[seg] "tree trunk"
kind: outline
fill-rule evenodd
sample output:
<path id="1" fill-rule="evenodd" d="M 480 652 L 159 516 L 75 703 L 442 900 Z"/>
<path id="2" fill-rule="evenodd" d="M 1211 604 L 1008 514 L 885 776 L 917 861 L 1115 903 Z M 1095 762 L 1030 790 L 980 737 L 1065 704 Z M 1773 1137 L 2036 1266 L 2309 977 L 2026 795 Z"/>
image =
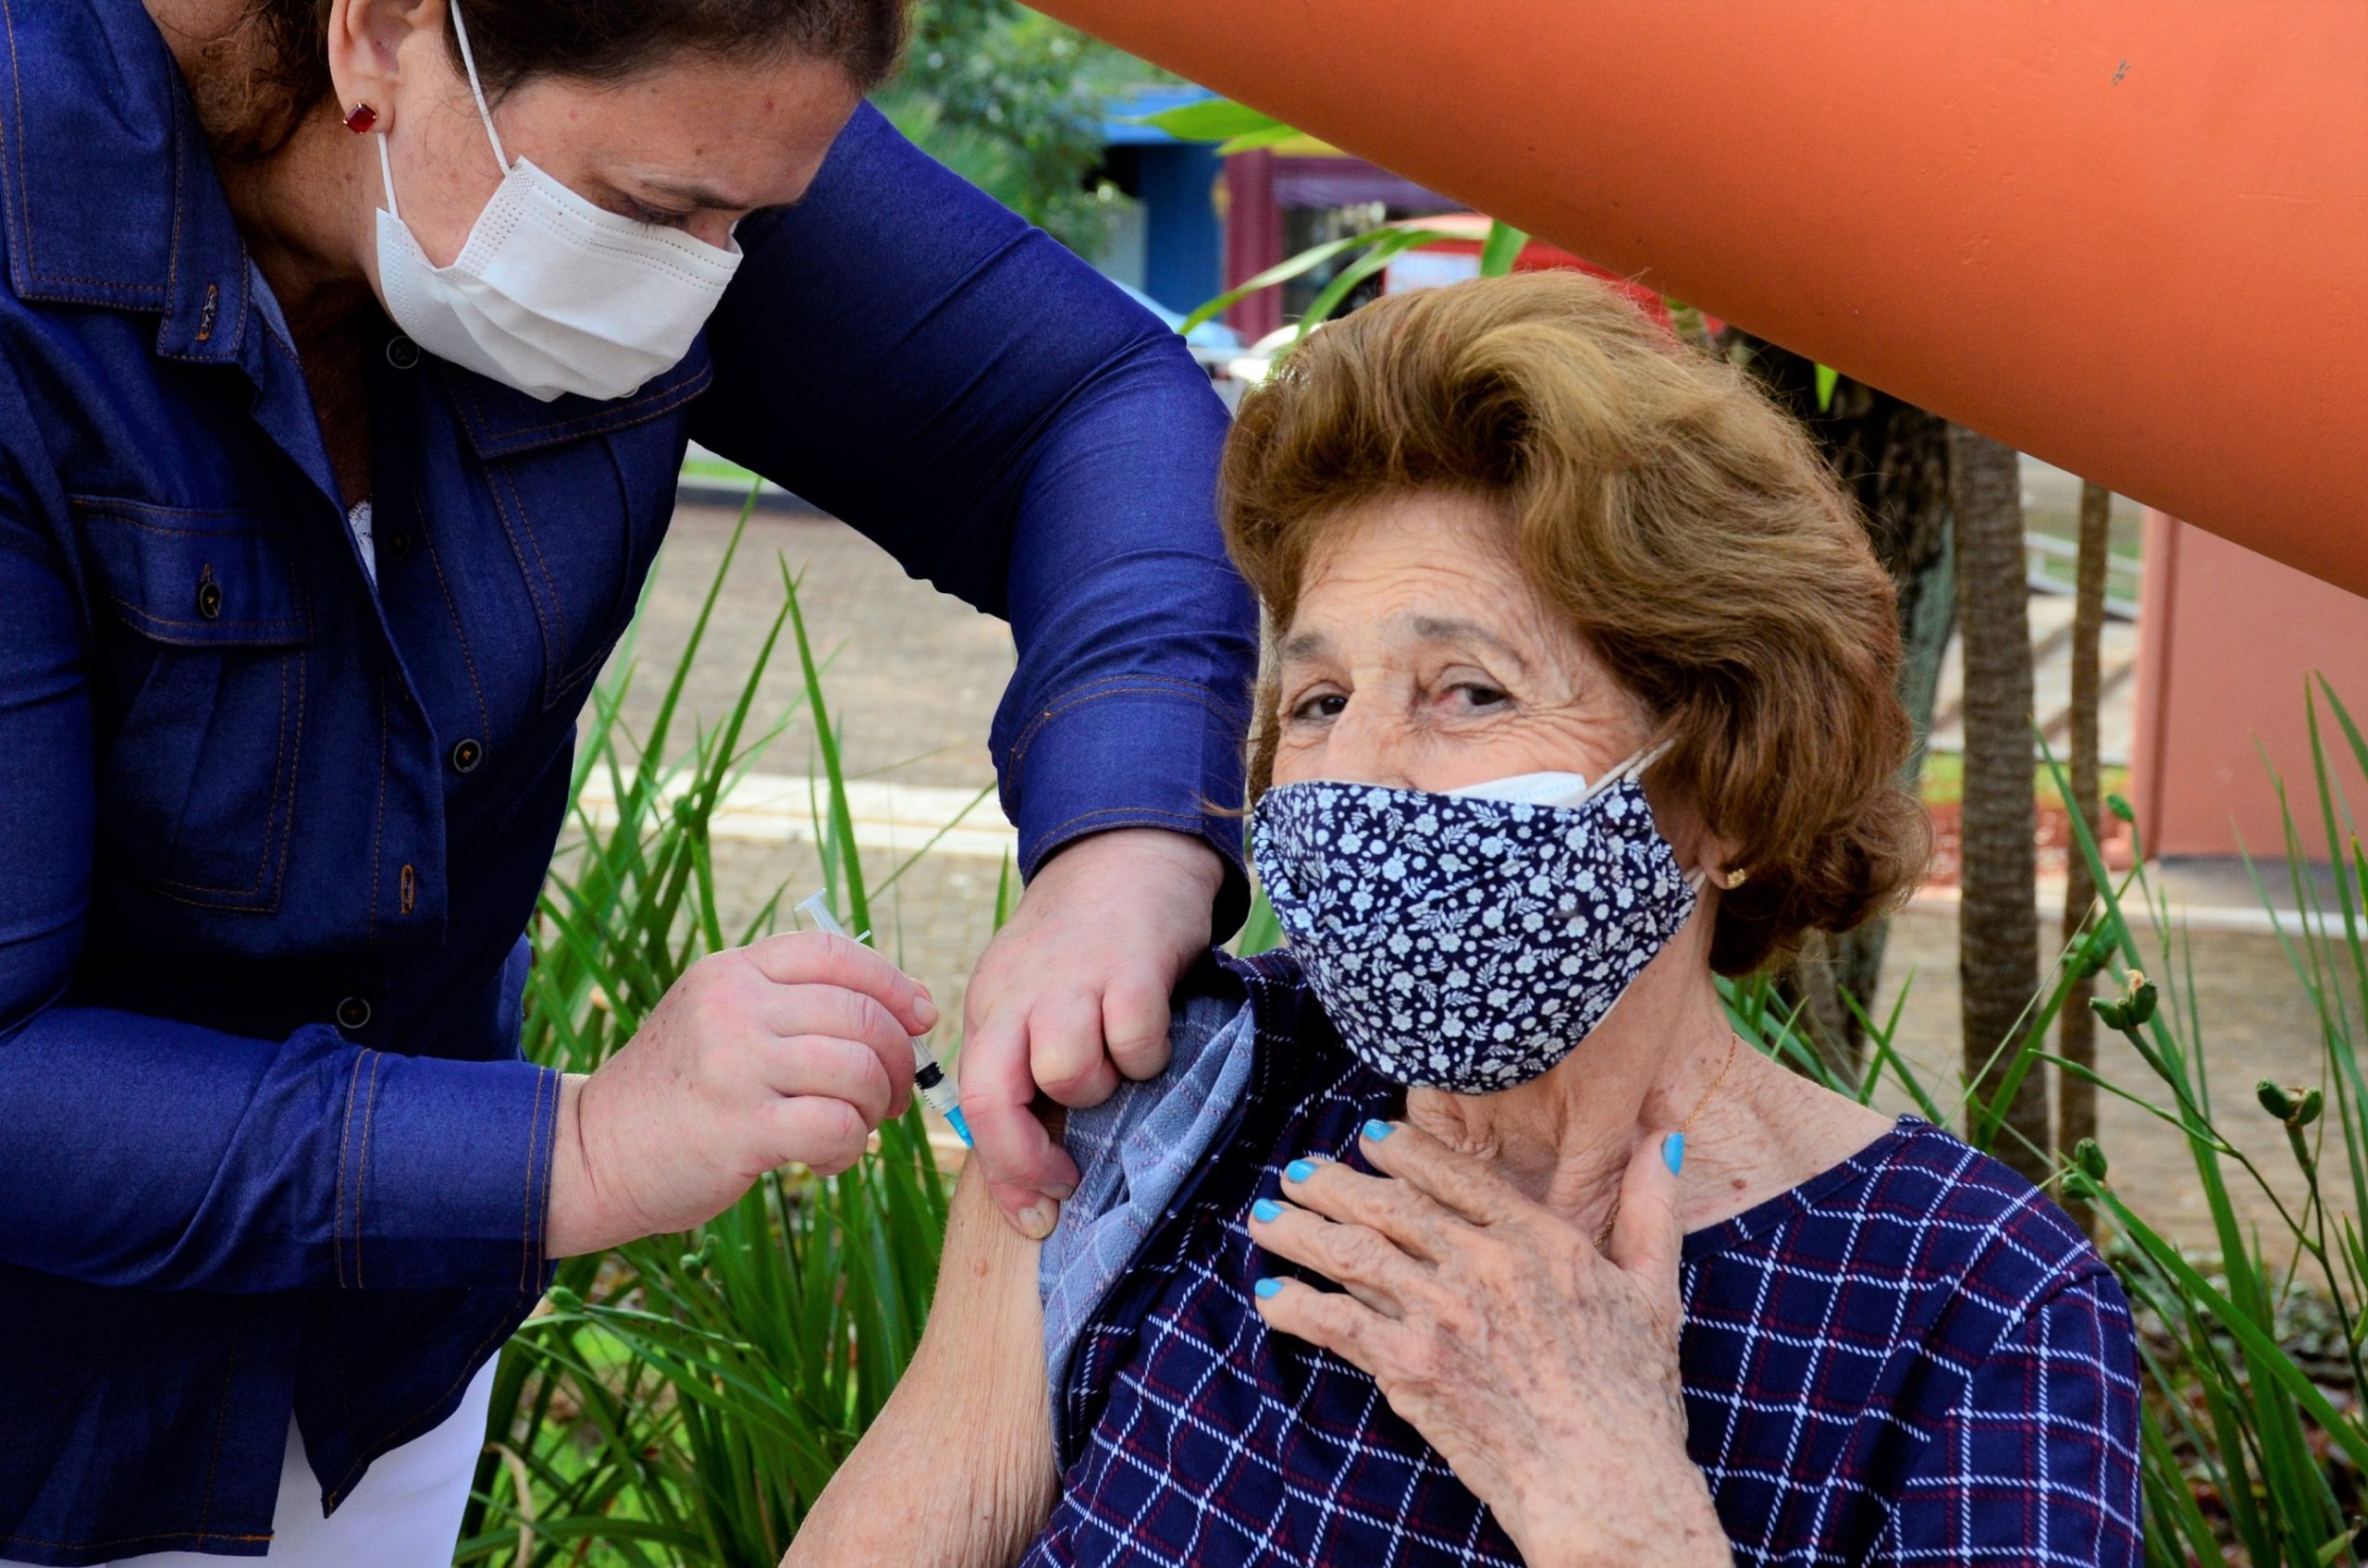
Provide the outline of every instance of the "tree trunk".
<path id="1" fill-rule="evenodd" d="M 1899 690 L 1914 725 L 1918 744 L 1904 771 L 1903 784 L 1914 789 L 1921 776 L 1942 655 L 1955 621 L 1947 424 L 1932 414 L 1862 383 L 1838 377 L 1823 409 L 1819 407 L 1815 362 L 1731 328 L 1721 341 L 1808 430 L 1838 477 L 1855 498 L 1878 558 L 1893 579 L 1905 647 Z M 1778 992 L 1797 1012 L 1823 1059 L 1842 1076 L 1855 1080 L 1863 1069 L 1866 1043 L 1860 1023 L 1843 1000 L 1845 994 L 1871 1010 L 1880 982 L 1889 923 L 1879 920 L 1841 936 L 1814 938 L 1777 977 Z"/>
<path id="2" fill-rule="evenodd" d="M 2095 482 L 2083 482 L 2079 504 L 2075 613 L 2070 648 L 2069 810 L 2078 813 L 2093 837 L 2099 835 L 2103 810 L 2100 747 L 2101 642 L 2104 615 L 2111 493 Z M 2095 1059 L 2095 1020 L 2089 1005 L 2094 990 L 2092 979 L 2079 978 L 2073 982 L 2059 1019 L 2059 1055 L 2067 1062 L 2092 1069 Z M 2071 1072 L 2057 1075 L 2057 1149 L 2065 1154 L 2097 1131 L 2095 1086 Z M 2076 844 L 2070 856 L 2063 916 L 2063 934 L 2067 945 L 2081 939 L 2097 892 L 2087 861 Z M 2094 1232 L 2095 1217 L 2088 1204 L 2074 1205 L 2074 1214 Z"/>
<path id="3" fill-rule="evenodd" d="M 1965 1071 L 1976 1097 L 1972 1114 L 1993 1100 L 2016 1056 L 2038 982 L 2033 741 L 2033 684 L 2018 462 L 2013 450 L 1967 429 L 1953 426 L 1949 438 L 1956 546 L 1956 587 L 1964 661 L 1964 790 L 1960 969 Z M 2052 1147 L 2045 1072 L 2034 1066 L 2005 1109 L 1991 1152 L 2035 1181 L 2046 1177 Z"/>

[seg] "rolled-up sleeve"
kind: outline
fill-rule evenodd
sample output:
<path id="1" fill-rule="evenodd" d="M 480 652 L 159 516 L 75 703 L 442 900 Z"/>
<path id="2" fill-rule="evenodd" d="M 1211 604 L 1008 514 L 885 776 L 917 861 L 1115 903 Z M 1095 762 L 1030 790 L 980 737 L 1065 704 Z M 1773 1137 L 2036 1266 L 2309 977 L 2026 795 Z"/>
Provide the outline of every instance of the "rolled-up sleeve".
<path id="1" fill-rule="evenodd" d="M 746 261 L 709 333 L 718 373 L 694 420 L 697 440 L 795 490 L 874 537 L 913 573 L 1012 623 L 1020 657 L 992 731 L 1005 810 L 1019 829 L 1022 872 L 1076 837 L 1113 828 L 1147 825 L 1194 834 L 1215 846 L 1232 869 L 1218 920 L 1227 932 L 1245 907 L 1240 823 L 1243 737 L 1257 653 L 1254 605 L 1224 552 L 1215 516 L 1215 478 L 1226 413 L 1179 339 L 1076 257 L 919 153 L 869 107 L 850 124 L 804 202 L 742 225 Z"/>
<path id="2" fill-rule="evenodd" d="M 71 984 L 83 940 L 93 857 L 95 800 L 85 625 L 62 558 L 19 494 L 0 487 L 0 1261 L 98 1285 L 239 1292 L 323 1287 L 535 1286 L 538 1279 L 558 1100 L 556 1075 L 523 1062 L 463 1063 L 365 1051 L 324 1024 L 275 1042 L 72 1001 Z"/>

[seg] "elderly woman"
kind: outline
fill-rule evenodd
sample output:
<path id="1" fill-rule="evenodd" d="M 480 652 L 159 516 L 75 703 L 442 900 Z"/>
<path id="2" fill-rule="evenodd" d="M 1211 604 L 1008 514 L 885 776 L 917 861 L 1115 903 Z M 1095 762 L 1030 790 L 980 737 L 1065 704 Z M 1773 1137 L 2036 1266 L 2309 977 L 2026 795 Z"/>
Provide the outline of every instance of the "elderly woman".
<path id="1" fill-rule="evenodd" d="M 2124 1296 L 2078 1227 L 2015 1173 L 1914 1117 L 1888 1120 L 1741 1045 L 1715 989 L 1804 935 L 1857 924 L 1912 882 L 1926 848 L 1919 811 L 1894 784 L 1910 729 L 1893 691 L 1898 643 L 1886 577 L 1804 437 L 1731 368 L 1683 350 L 1605 289 L 1558 274 L 1389 299 L 1314 337 L 1246 404 L 1228 450 L 1224 523 L 1272 629 L 1252 765 L 1254 855 L 1289 949 L 1203 967 L 1178 999 L 1171 1073 L 1069 1123 L 1085 1181 L 1043 1254 L 994 1222 L 974 1181 L 959 1194 L 935 1321 L 908 1377 L 800 1536 L 791 1562 L 1273 1563 L 2135 1562 L 2140 1558 L 2134 1340 Z M 1051 1396 L 1022 1369 L 1042 1334 Z"/>

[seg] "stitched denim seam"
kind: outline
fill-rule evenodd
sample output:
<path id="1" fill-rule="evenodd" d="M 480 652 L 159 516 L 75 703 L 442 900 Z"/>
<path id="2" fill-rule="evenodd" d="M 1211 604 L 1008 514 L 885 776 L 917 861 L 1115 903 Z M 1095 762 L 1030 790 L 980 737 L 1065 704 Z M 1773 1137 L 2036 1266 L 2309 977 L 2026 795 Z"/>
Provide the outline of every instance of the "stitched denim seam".
<path id="1" fill-rule="evenodd" d="M 308 622 L 300 619 L 287 618 L 275 620 L 216 619 L 191 620 L 166 616 L 145 610 L 117 595 L 110 594 L 107 600 L 126 612 L 133 630 L 142 630 L 142 623 L 167 628 L 179 628 L 264 631 L 283 630 L 309 630 Z"/>
<path id="2" fill-rule="evenodd" d="M 521 517 L 515 525 L 502 493 L 507 487 L 515 497 L 514 487 L 509 487 L 506 475 L 498 475 L 489 463 L 482 467 L 486 487 L 525 587 L 528 603 L 536 620 L 543 657 L 544 694 L 547 707 L 550 689 L 550 672 L 561 657 L 551 631 L 556 610 L 548 612 L 536 587 L 536 572 L 541 571 L 546 590 L 556 594 L 536 542 Z M 531 568 L 519 541 L 523 531 L 536 558 Z M 564 636 L 563 620 L 559 632 Z"/>
<path id="3" fill-rule="evenodd" d="M 1168 677 L 1135 677 L 1115 676 L 1056 695 L 1013 744 L 1008 788 L 1014 799 L 1024 800 L 1024 772 L 1027 758 L 1036 741 L 1055 719 L 1107 698 L 1130 695 L 1182 696 L 1222 722 L 1231 717 L 1204 692 Z M 1128 685 L 1115 683 L 1131 681 Z"/>
<path id="4" fill-rule="evenodd" d="M 384 829 L 389 752 L 389 695 L 383 673 L 376 685 L 381 723 L 380 773 L 377 780 L 371 860 L 371 884 L 368 911 L 365 920 L 365 941 L 375 940 L 384 856 Z"/>
<path id="5" fill-rule="evenodd" d="M 275 827 L 273 819 L 280 814 L 281 787 L 287 781 L 289 715 L 287 665 L 295 655 L 283 656 L 279 662 L 281 702 L 280 720 L 276 737 L 271 808 L 265 815 L 265 833 L 253 883 L 247 888 L 223 888 L 190 883 L 160 875 L 150 879 L 150 885 L 172 897 L 168 889 L 179 888 L 190 893 L 209 894 L 227 898 L 257 899 L 265 885 Z M 301 733 L 301 661 L 299 661 L 300 692 L 297 724 Z M 228 907 L 252 908 L 257 906 L 242 904 Z M 264 909 L 276 908 L 276 897 Z M 288 825 L 292 828 L 292 809 Z"/>
<path id="6" fill-rule="evenodd" d="M 490 734 L 492 726 L 488 710 L 464 626 L 441 566 L 440 556 L 433 542 L 433 533 L 414 494 L 413 500 L 414 516 L 442 597 L 454 627 L 456 638 L 480 715 L 481 733 Z"/>
<path id="7" fill-rule="evenodd" d="M 223 1375 L 223 1391 L 215 1440 L 207 1470 L 206 1491 L 201 1509 L 199 1526 L 201 1532 L 209 1521 L 217 1481 L 221 1447 L 232 1401 L 233 1381 L 239 1348 L 247 1320 L 247 1311 L 242 1308 L 235 1317 L 228 1352 L 226 1358 Z"/>
<path id="8" fill-rule="evenodd" d="M 204 1541 L 268 1542 L 275 1538 L 272 1534 L 234 1534 L 199 1530 L 181 1530 L 100 1540 L 62 1542 L 18 1534 L 0 1534 L 0 1541 L 20 1542 L 27 1545 L 69 1550 L 96 1550 L 153 1542 L 191 1540 Z"/>
<path id="9" fill-rule="evenodd" d="M 1035 715 L 1013 744 L 1015 767 L 1021 760 L 1042 733 L 1056 717 L 1104 697 L 1121 695 L 1175 695 L 1184 697 L 1222 720 L 1232 717 L 1203 689 L 1178 676 L 1126 674 L 1107 676 L 1064 690 L 1046 699 L 1046 707 Z"/>
<path id="10" fill-rule="evenodd" d="M 356 1290 L 364 1289 L 363 1264 L 363 1248 L 367 1171 L 371 1160 L 376 1101 L 384 1053 L 373 1052 L 369 1093 L 365 1103 L 364 1127 L 357 1159 L 353 1224 L 353 1279 Z"/>
<path id="11" fill-rule="evenodd" d="M 475 1366 L 472 1364 L 470 1369 L 460 1374 L 437 1395 L 415 1409 L 413 1414 L 388 1427 L 370 1442 L 360 1446 L 364 1450 L 376 1448 L 420 1419 L 421 1415 L 475 1376 Z M 493 1340 L 509 1332 L 497 1318 L 495 1325 L 474 1346 L 465 1360 L 473 1364 Z M 358 1454 L 341 1473 L 336 1485 L 329 1488 L 330 1497 L 342 1500 L 342 1489 L 366 1462 Z"/>
<path id="12" fill-rule="evenodd" d="M 608 434 L 635 426 L 669 411 L 707 388 L 714 376 L 712 362 L 677 386 L 655 396 L 648 408 L 639 408 L 627 419 L 619 409 L 599 410 L 541 425 L 517 427 L 497 436 L 479 416 L 473 401 L 456 398 L 455 401 L 475 439 L 485 448 L 487 456 L 509 456 L 544 441 L 530 439 L 558 433 L 554 439 Z M 524 440 L 525 448 L 506 444 Z"/>
<path id="13" fill-rule="evenodd" d="M 347 1288 L 349 1284 L 344 1266 L 344 1208 L 353 1103 L 363 1063 L 371 1053 L 365 1048 L 355 1056 L 349 1079 L 349 1085 L 341 1128 L 332 1238 L 333 1249 L 333 1277 L 340 1288 Z"/>
<path id="14" fill-rule="evenodd" d="M 523 1295 L 528 1287 L 532 1256 L 532 1208 L 536 1164 L 536 1150 L 543 1137 L 541 1105 L 549 1074 L 538 1070 L 536 1082 L 536 1096 L 531 1115 L 525 1174 L 522 1193 L 522 1256 L 518 1289 Z"/>

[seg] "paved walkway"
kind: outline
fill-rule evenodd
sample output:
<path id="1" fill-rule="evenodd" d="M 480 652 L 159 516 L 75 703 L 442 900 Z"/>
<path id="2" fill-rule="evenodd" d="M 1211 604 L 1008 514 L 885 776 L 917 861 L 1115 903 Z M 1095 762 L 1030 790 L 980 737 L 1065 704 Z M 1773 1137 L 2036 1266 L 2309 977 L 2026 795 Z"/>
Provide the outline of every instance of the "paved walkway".
<path id="1" fill-rule="evenodd" d="M 857 838 L 874 886 L 888 881 L 937 829 L 961 816 L 960 829 L 892 881 L 876 912 L 882 947 L 924 979 L 956 1019 L 968 969 L 990 934 L 997 880 L 1013 840 L 992 802 L 972 803 L 994 780 L 984 735 L 1014 658 L 1005 628 L 911 578 L 868 541 L 831 520 L 765 512 L 751 523 L 684 700 L 689 713 L 717 720 L 737 697 L 758 642 L 782 603 L 781 563 L 802 576 L 808 627 L 829 664 L 824 687 L 853 774 Z M 2280 1131 L 2251 1103 L 2255 1079 L 2319 1082 L 2317 1022 L 2262 915 L 2199 919 L 2191 957 L 2216 1096 L 2245 1147 L 2282 1179 L 2289 1166 Z M 717 865 L 734 917 L 746 920 L 780 887 L 788 904 L 820 884 L 806 773 L 815 751 L 794 652 L 784 644 L 760 689 L 757 719 L 787 726 L 718 824 Z M 1955 907 L 1943 895 L 1922 900 L 1895 924 L 1881 1009 L 1906 989 L 1898 1039 L 1929 1082 L 1946 1081 L 1956 1068 Z M 685 508 L 676 520 L 637 648 L 642 672 L 624 710 L 629 730 L 644 731 L 718 562 L 734 517 L 714 508 Z M 2183 1139 L 2135 1108 L 2107 1098 L 2102 1130 L 2117 1186 L 2189 1241 L 2209 1241 Z M 2177 872 L 2183 898 L 2200 906 L 2251 905 L 2250 888 L 2222 870 Z M 2137 1084 L 2145 1073 L 2122 1042 L 2104 1039 L 2105 1069 Z M 2247 1213 L 2267 1219 L 2268 1204 L 2249 1201 Z"/>

